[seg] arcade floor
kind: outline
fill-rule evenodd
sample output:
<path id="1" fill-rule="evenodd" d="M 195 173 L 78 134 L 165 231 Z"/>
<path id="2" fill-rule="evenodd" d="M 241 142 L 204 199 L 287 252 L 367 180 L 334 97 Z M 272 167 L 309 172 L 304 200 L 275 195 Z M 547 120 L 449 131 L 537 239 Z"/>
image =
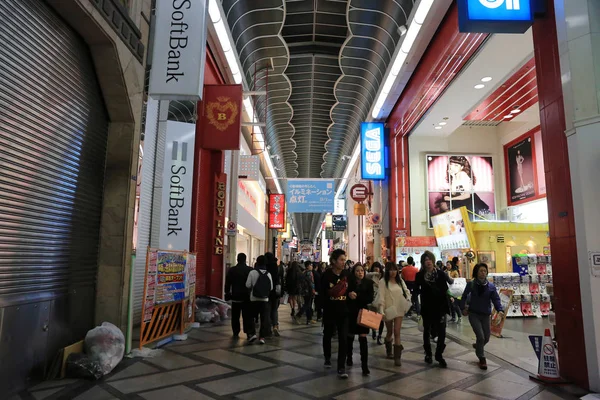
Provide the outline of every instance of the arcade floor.
<path id="1" fill-rule="evenodd" d="M 382 400 L 403 399 L 468 400 L 489 399 L 550 400 L 579 398 L 572 389 L 545 388 L 530 381 L 526 372 L 490 355 L 488 371 L 481 371 L 475 364 L 473 349 L 449 340 L 445 355 L 449 365 L 447 370 L 425 364 L 423 360 L 421 335 L 414 321 L 406 321 L 402 331 L 405 350 L 402 367 L 394 367 L 392 360 L 385 359 L 383 346 L 378 346 L 369 338 L 371 377 L 362 377 L 357 348 L 354 355 L 355 366 L 349 369 L 350 378 L 345 381 L 338 380 L 335 369 L 323 370 L 321 326 L 292 325 L 287 306 L 280 309 L 282 337 L 268 340 L 266 345 L 254 344 L 249 346 L 244 340 L 232 340 L 229 326 L 209 326 L 191 331 L 189 340 L 168 345 L 154 358 L 124 359 L 112 374 L 97 382 L 72 380 L 44 382 L 8 400 L 110 400 L 114 399 L 181 400 L 240 399 L 245 400 L 282 399 L 289 400 L 312 399 Z"/>

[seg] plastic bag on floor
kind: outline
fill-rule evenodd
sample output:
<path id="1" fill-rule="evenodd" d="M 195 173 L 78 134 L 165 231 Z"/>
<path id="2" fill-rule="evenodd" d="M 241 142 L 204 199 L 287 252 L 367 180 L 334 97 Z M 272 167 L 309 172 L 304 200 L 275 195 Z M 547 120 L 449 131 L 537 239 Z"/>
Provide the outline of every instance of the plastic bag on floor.
<path id="1" fill-rule="evenodd" d="M 98 361 L 102 368 L 104 375 L 110 373 L 118 364 L 123 358 L 125 347 L 125 339 L 121 330 L 111 323 L 105 322 L 101 325 L 87 332 L 84 342 L 85 353 L 94 361 Z"/>
<path id="2" fill-rule="evenodd" d="M 101 378 L 104 374 L 102 367 L 98 361 L 93 360 L 85 354 L 81 353 L 73 353 L 68 356 L 66 364 L 66 375 L 68 378 L 87 379 L 91 379 L 96 380 Z"/>

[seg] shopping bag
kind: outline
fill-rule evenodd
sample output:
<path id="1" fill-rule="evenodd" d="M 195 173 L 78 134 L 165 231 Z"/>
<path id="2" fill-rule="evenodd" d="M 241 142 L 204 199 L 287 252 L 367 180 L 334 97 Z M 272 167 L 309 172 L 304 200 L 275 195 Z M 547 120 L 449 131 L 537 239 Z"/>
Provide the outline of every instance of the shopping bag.
<path id="1" fill-rule="evenodd" d="M 382 319 L 382 315 L 376 312 L 371 311 L 367 309 L 361 309 L 358 314 L 357 323 L 358 325 L 367 328 L 374 329 L 378 329 L 380 325 Z"/>
<path id="2" fill-rule="evenodd" d="M 286 292 L 280 299 L 280 304 L 286 305 L 288 304 L 289 296 Z"/>
<path id="3" fill-rule="evenodd" d="M 424 326 L 422 316 L 419 316 L 418 319 L 418 330 L 421 332 L 425 331 L 424 330 Z"/>
<path id="4" fill-rule="evenodd" d="M 456 278 L 455 277 L 453 285 L 449 285 L 448 294 L 452 297 L 457 298 L 461 298 L 463 294 L 466 287 L 467 283 L 465 278 Z"/>

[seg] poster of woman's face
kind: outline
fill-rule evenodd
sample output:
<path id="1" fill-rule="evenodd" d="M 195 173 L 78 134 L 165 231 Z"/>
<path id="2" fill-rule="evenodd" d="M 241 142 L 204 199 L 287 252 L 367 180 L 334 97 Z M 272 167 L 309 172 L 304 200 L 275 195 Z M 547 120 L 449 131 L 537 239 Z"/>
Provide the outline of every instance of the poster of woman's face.
<path id="1" fill-rule="evenodd" d="M 491 157 L 482 156 L 446 155 L 427 155 L 427 176 L 429 223 L 431 229 L 431 217 L 460 207 L 465 206 L 470 212 L 470 220 L 495 219 L 494 175 Z"/>
<path id="2" fill-rule="evenodd" d="M 510 146 L 506 147 L 506 156 L 509 176 L 508 180 L 511 202 L 516 202 L 535 197 L 533 150 L 532 136 L 529 136 Z"/>

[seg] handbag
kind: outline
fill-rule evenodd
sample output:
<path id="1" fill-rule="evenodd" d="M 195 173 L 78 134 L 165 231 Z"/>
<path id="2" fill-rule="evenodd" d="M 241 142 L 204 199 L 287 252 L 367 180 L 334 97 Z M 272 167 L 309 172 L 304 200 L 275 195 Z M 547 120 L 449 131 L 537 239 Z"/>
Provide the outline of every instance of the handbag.
<path id="1" fill-rule="evenodd" d="M 330 297 L 335 298 L 339 298 L 346 295 L 348 288 L 348 281 L 346 277 L 342 277 L 335 286 L 329 289 L 328 293 Z"/>
<path id="2" fill-rule="evenodd" d="M 360 309 L 357 320 L 358 325 L 366 328 L 375 329 L 375 330 L 379 328 L 383 315 L 366 309 Z"/>

